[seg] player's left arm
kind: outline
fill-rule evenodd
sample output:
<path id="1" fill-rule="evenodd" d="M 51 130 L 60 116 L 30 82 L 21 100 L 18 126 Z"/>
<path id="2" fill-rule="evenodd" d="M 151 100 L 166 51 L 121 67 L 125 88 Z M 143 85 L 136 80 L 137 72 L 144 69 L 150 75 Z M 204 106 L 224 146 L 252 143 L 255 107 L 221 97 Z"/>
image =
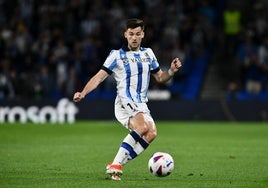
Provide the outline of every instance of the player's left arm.
<path id="1" fill-rule="evenodd" d="M 171 63 L 170 67 L 168 71 L 164 71 L 160 69 L 157 73 L 153 74 L 153 75 L 157 82 L 162 83 L 166 82 L 171 79 L 176 72 L 180 69 L 182 65 L 181 61 L 177 58 L 175 58 Z"/>

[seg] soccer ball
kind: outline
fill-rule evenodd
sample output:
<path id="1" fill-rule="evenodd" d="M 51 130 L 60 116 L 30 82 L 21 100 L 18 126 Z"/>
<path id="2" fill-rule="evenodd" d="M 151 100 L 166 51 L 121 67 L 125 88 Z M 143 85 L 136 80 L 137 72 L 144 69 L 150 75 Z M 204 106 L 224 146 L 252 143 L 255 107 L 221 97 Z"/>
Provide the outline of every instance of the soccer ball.
<path id="1" fill-rule="evenodd" d="M 174 168 L 174 161 L 171 155 L 167 153 L 163 152 L 157 152 L 149 159 L 148 166 L 149 169 L 152 174 L 158 177 L 164 177 L 170 175 Z"/>

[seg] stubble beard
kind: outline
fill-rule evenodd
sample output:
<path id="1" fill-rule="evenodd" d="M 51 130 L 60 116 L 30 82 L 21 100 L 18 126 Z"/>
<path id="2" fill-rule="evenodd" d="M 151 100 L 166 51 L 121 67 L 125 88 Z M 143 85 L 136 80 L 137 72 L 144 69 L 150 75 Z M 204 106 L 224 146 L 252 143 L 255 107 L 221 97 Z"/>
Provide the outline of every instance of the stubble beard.
<path id="1" fill-rule="evenodd" d="M 129 44 L 128 46 L 131 51 L 135 51 L 139 50 L 140 46 L 141 45 L 133 45 Z"/>

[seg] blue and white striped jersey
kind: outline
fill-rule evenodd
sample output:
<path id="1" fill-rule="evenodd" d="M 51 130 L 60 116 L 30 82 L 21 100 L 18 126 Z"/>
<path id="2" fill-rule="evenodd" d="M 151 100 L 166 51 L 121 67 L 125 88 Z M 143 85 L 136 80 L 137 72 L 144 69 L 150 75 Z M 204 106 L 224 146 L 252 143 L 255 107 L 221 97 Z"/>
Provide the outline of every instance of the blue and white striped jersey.
<path id="1" fill-rule="evenodd" d="M 131 100 L 131 101 L 139 103 L 148 101 L 147 95 L 150 79 L 150 73 L 155 73 L 160 70 L 158 62 L 151 48 L 142 48 L 138 51 L 130 51 L 126 46 L 118 50 L 112 50 L 101 68 L 108 73 L 113 75 L 117 83 L 117 97 L 119 97 L 122 102 Z"/>

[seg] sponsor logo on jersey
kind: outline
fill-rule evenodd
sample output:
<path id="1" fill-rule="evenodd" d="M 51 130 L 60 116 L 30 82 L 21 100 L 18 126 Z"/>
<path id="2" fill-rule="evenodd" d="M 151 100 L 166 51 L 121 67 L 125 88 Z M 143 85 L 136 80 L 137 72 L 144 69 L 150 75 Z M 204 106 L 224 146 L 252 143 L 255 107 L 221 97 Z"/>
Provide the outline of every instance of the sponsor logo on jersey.
<path id="1" fill-rule="evenodd" d="M 141 62 L 149 62 L 148 58 L 130 58 L 130 61 L 134 63 Z"/>

